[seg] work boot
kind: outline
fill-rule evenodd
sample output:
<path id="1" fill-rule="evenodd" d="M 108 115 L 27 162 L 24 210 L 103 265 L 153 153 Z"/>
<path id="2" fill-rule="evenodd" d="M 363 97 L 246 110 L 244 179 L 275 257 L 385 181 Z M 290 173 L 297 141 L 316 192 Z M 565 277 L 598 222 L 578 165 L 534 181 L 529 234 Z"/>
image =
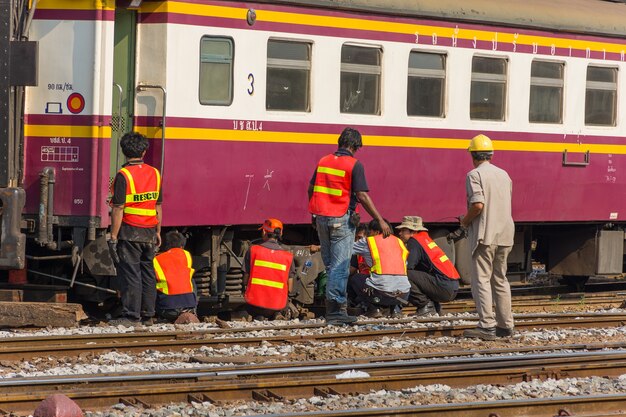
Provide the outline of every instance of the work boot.
<path id="1" fill-rule="evenodd" d="M 347 305 L 343 304 L 343 305 L 333 300 L 326 300 L 326 315 L 325 317 L 327 325 L 331 325 L 338 326 L 348 325 L 356 323 L 357 318 L 353 316 L 349 316 L 347 313 Z"/>
<path id="2" fill-rule="evenodd" d="M 426 305 L 419 307 L 416 312 L 415 315 L 419 317 L 424 316 L 429 316 L 437 314 L 436 311 L 434 303 L 430 300 Z"/>
<path id="3" fill-rule="evenodd" d="M 156 324 L 156 319 L 153 317 L 143 317 L 141 320 L 141 324 L 145 326 L 151 326 L 155 324 Z"/>
<path id="4" fill-rule="evenodd" d="M 478 338 L 487 341 L 492 341 L 496 339 L 496 328 L 487 328 L 477 327 L 473 329 L 468 329 L 463 332 L 463 337 L 470 338 Z"/>
<path id="5" fill-rule="evenodd" d="M 495 331 L 495 335 L 498 337 L 504 338 L 505 337 L 511 337 L 514 333 L 514 328 L 506 328 L 496 327 Z"/>
<path id="6" fill-rule="evenodd" d="M 365 314 L 366 317 L 371 318 L 379 318 L 383 317 L 383 315 L 380 308 L 374 305 L 369 305 Z"/>
<path id="7" fill-rule="evenodd" d="M 401 318 L 403 317 L 402 308 L 400 305 L 395 305 L 390 307 L 390 317 L 396 319 Z"/>
<path id="8" fill-rule="evenodd" d="M 140 324 L 140 320 L 132 320 L 127 317 L 124 316 L 111 320 L 108 321 L 108 324 L 112 326 L 121 326 L 131 328 L 129 327 L 134 327 Z"/>
<path id="9" fill-rule="evenodd" d="M 435 309 L 435 310 L 438 315 L 442 315 L 442 307 L 441 303 L 435 301 L 433 302 Z"/>

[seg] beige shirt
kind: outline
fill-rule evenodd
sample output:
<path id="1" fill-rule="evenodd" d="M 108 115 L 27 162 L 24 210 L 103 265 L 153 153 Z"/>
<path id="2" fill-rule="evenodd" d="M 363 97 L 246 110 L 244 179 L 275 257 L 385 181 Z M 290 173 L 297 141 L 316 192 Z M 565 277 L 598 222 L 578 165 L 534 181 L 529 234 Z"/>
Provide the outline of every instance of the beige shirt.
<path id="1" fill-rule="evenodd" d="M 468 236 L 471 247 L 472 254 L 479 244 L 505 246 L 513 246 L 514 240 L 514 224 L 511 211 L 512 201 L 512 181 L 506 171 L 499 168 L 488 162 L 484 162 L 468 173 L 466 177 L 466 187 L 468 207 L 475 203 L 483 203 L 484 207 L 480 215 L 472 221 L 469 227 Z"/>

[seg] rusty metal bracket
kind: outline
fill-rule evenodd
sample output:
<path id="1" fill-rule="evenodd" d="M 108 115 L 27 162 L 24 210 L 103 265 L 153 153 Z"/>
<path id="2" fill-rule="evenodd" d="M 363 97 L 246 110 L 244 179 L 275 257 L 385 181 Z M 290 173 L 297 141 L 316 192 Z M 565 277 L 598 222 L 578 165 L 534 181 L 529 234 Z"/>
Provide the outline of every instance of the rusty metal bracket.
<path id="1" fill-rule="evenodd" d="M 143 401 L 138 398 L 134 397 L 120 397 L 119 402 L 127 406 L 140 406 L 146 409 L 151 408 L 152 408 L 152 405 Z"/>
<path id="2" fill-rule="evenodd" d="M 566 408 L 562 408 L 564 409 L 559 409 L 558 414 L 554 417 L 560 417 L 572 416 L 576 415 L 574 414 Z"/>
<path id="3" fill-rule="evenodd" d="M 203 393 L 195 394 L 191 394 L 191 393 L 187 395 L 187 400 L 190 404 L 192 402 L 201 403 L 208 402 L 212 404 L 219 404 L 217 403 L 219 402 Z"/>
<path id="4" fill-rule="evenodd" d="M 252 398 L 257 401 L 270 402 L 275 400 L 282 401 L 286 398 L 277 394 L 269 390 L 255 391 L 253 389 L 252 394 Z"/>
<path id="5" fill-rule="evenodd" d="M 332 395 L 341 395 L 339 392 L 330 387 L 314 387 L 314 395 L 316 396 L 320 396 L 326 398 Z"/>

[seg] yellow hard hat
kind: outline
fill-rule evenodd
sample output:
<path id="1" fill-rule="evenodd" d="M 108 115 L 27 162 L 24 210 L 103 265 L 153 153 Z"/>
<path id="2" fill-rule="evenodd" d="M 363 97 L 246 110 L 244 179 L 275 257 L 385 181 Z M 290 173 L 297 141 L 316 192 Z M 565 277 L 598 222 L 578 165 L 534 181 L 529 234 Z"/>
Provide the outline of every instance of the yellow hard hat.
<path id="1" fill-rule="evenodd" d="M 470 146 L 469 145 L 468 152 L 493 152 L 494 150 L 493 145 L 491 139 L 487 136 L 483 134 L 480 134 L 471 139 Z"/>

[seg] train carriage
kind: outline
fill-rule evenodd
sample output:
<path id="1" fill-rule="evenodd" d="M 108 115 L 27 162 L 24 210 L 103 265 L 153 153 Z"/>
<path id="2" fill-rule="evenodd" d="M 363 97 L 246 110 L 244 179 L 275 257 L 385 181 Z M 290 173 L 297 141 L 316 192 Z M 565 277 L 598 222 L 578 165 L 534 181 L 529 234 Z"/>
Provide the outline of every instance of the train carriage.
<path id="1" fill-rule="evenodd" d="M 74 281 L 78 270 L 104 288 L 115 271 L 106 253 L 105 234 L 109 223 L 108 186 L 123 161 L 118 144 L 122 134 L 134 129 L 146 135 L 152 144 L 146 160 L 163 171 L 164 225 L 191 232 L 194 253 L 207 270 L 199 275 L 203 294 L 213 300 L 236 299 L 241 287 L 236 263 L 252 225 L 273 216 L 290 225 L 289 241 L 304 244 L 312 237 L 306 197 L 307 185 L 317 160 L 335 148 L 337 136 L 346 125 L 362 131 L 365 146 L 358 156 L 365 164 L 372 196 L 383 215 L 395 222 L 407 214 L 418 214 L 442 237 L 465 207 L 464 174 L 472 167 L 466 150 L 470 137 L 483 132 L 495 140 L 495 163 L 508 171 L 514 182 L 513 213 L 517 226 L 516 246 L 510 260 L 512 272 L 529 273 L 531 251 L 555 273 L 574 276 L 622 273 L 626 182 L 620 171 L 624 165 L 626 123 L 623 113 L 626 25 L 619 16 L 626 11 L 626 4 L 603 1 L 511 1 L 506 4 L 486 0 L 450 1 L 269 1 L 247 2 L 196 0 L 173 1 L 51 0 L 6 2 L 13 10 L 13 49 L 35 44 L 37 51 L 37 82 L 23 82 L 3 92 L 4 110 L 12 105 L 17 127 L 0 135 L 7 157 L 2 160 L 2 234 L 0 262 L 11 282 L 24 282 L 24 269 Z M 466 271 L 467 254 L 458 246 L 457 266 Z M 23 90 L 24 106 L 13 96 Z"/>

